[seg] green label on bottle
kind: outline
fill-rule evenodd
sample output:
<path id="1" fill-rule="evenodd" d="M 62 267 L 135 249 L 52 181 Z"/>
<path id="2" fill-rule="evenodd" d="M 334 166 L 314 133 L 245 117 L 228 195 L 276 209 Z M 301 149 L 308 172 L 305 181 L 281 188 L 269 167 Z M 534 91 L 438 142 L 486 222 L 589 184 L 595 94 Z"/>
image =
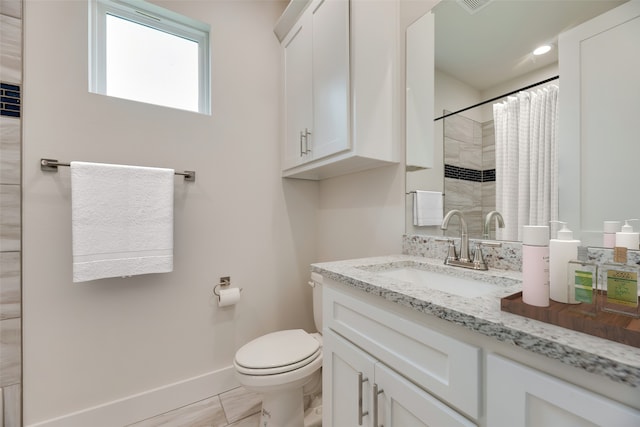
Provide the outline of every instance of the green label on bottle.
<path id="1" fill-rule="evenodd" d="M 631 307 L 638 307 L 638 286 L 637 273 L 617 270 L 609 270 L 607 273 L 607 302 L 610 303 Z"/>
<path id="2" fill-rule="evenodd" d="M 576 270 L 575 273 L 574 296 L 577 302 L 592 304 L 593 302 L 593 277 L 591 272 L 586 271 L 582 271 Z"/>

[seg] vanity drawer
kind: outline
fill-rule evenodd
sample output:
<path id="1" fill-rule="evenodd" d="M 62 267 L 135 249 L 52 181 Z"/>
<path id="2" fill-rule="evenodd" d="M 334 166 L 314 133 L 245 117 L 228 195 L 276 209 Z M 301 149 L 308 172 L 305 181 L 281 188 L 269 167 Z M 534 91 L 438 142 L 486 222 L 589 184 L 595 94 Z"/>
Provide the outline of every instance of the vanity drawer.
<path id="1" fill-rule="evenodd" d="M 422 324 L 417 323 L 370 303 L 358 299 L 339 290 L 340 285 L 326 286 L 330 281 L 326 280 L 323 289 L 323 311 L 324 327 L 332 329 L 416 384 L 460 411 L 475 419 L 479 417 L 480 365 L 480 349 L 432 330 Z"/>

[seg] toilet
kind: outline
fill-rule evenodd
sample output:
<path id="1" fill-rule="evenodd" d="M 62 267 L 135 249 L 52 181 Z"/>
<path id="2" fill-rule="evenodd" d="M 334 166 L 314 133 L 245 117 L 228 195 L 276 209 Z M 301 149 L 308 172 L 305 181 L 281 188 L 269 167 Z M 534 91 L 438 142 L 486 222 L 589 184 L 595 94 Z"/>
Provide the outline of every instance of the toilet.
<path id="1" fill-rule="evenodd" d="M 266 334 L 251 341 L 237 350 L 234 359 L 235 374 L 241 385 L 248 390 L 262 394 L 263 398 L 260 427 L 305 427 L 304 400 L 305 395 L 321 392 L 322 342 L 322 276 L 313 272 L 309 285 L 313 287 L 313 302 L 314 320 L 318 333 L 309 333 L 301 329 L 284 330 Z"/>

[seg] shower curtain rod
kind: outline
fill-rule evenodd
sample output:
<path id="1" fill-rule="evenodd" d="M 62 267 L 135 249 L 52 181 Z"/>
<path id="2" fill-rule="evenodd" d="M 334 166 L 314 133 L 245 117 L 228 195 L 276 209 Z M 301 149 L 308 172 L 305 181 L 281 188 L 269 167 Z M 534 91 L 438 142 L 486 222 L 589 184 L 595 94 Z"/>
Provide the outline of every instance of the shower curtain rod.
<path id="1" fill-rule="evenodd" d="M 543 84 L 559 79 L 559 75 L 555 76 L 530 85 L 521 88 L 499 96 L 490 99 L 468 107 L 462 109 L 451 113 L 449 113 L 435 119 L 434 118 L 434 122 L 448 117 L 468 110 L 505 97 L 511 95 L 515 94 L 521 91 L 529 89 L 539 85 Z"/>

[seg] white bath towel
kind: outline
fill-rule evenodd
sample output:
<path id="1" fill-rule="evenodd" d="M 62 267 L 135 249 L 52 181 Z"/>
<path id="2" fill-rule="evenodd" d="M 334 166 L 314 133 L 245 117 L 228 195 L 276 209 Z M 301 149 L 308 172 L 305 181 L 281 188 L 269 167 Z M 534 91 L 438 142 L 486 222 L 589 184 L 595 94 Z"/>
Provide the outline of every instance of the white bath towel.
<path id="1" fill-rule="evenodd" d="M 152 273 L 164 273 L 173 271 L 173 200 L 174 170 L 168 169 L 80 162 L 71 162 L 73 274 L 73 282 L 81 282 L 104 278 L 129 276 Z"/>
<path id="2" fill-rule="evenodd" d="M 414 223 L 415 226 L 441 226 L 443 219 L 443 197 L 442 192 L 428 191 L 417 190 L 414 195 L 413 213 Z"/>

